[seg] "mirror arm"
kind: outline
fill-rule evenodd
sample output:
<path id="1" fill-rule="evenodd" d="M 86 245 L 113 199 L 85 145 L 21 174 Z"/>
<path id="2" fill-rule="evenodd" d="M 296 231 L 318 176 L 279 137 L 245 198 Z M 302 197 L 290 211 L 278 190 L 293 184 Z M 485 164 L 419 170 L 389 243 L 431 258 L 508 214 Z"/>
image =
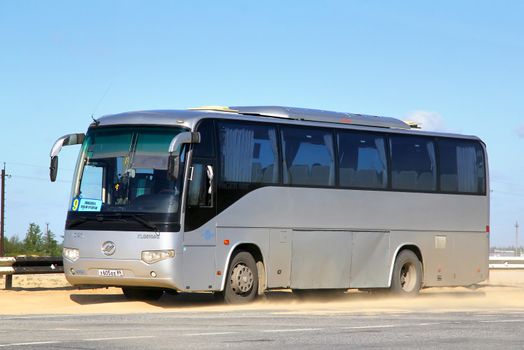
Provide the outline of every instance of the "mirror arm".
<path id="1" fill-rule="evenodd" d="M 77 133 L 75 134 L 71 134 L 65 135 L 57 139 L 54 144 L 50 152 L 50 157 L 57 156 L 60 152 L 63 146 L 67 146 L 71 145 L 82 144 L 86 135 L 83 133 Z"/>
<path id="2" fill-rule="evenodd" d="M 174 179 L 178 177 L 180 162 L 180 156 L 183 143 L 184 144 L 200 143 L 200 132 L 184 132 L 175 136 L 172 140 L 169 146 L 168 169 L 168 176 Z"/>
<path id="3" fill-rule="evenodd" d="M 65 135 L 61 137 L 54 143 L 52 148 L 50 152 L 50 159 L 51 157 L 50 166 L 50 179 L 53 183 L 56 179 L 58 168 L 58 156 L 63 146 L 67 146 L 71 145 L 82 144 L 85 137 L 85 133 L 78 133 L 72 134 Z"/>

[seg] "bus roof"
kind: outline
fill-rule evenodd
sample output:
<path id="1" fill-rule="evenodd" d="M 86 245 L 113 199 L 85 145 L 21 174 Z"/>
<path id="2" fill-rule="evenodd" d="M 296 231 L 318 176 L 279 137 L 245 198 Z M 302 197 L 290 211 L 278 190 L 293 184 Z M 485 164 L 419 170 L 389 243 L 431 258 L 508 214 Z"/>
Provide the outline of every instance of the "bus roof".
<path id="1" fill-rule="evenodd" d="M 196 114 L 200 115 L 204 112 L 227 113 L 231 115 L 264 117 L 271 118 L 278 118 L 301 121 L 309 121 L 325 123 L 348 124 L 375 127 L 387 128 L 410 129 L 410 124 L 395 118 L 329 111 L 323 110 L 278 106 L 238 106 L 234 107 L 212 106 L 204 106 L 185 110 L 166 110 L 129 112 L 101 117 L 99 121 L 103 124 L 125 123 L 125 119 L 129 119 L 131 123 L 135 124 L 137 118 L 148 124 L 153 122 L 162 124 L 166 122 L 165 117 L 172 119 L 167 124 L 172 124 L 172 120 L 174 118 L 180 121 L 180 124 L 194 118 Z"/>
<path id="2" fill-rule="evenodd" d="M 337 112 L 322 110 L 291 107 L 274 106 L 240 106 L 231 108 L 232 113 L 236 113 L 244 115 L 251 115 L 263 117 L 281 118 L 286 119 L 295 120 L 312 121 L 326 123 L 349 124 L 365 126 L 406 129 L 411 129 L 408 124 L 398 119 L 387 117 L 383 117 L 359 114 Z"/>
<path id="3" fill-rule="evenodd" d="M 319 126 L 333 126 L 337 124 L 342 127 L 354 126 L 358 128 L 375 129 L 373 128 L 396 130 L 405 132 L 410 130 L 415 133 L 429 135 L 478 139 L 478 137 L 436 132 L 429 132 L 412 129 L 419 127 L 395 118 L 312 109 L 280 106 L 236 106 L 232 107 L 216 106 L 204 106 L 185 110 L 154 110 L 127 112 L 102 116 L 91 126 L 128 125 L 161 125 L 180 126 L 193 129 L 201 119 L 213 117 L 226 119 L 249 120 L 271 120 L 279 119 L 288 123 L 294 123 Z"/>

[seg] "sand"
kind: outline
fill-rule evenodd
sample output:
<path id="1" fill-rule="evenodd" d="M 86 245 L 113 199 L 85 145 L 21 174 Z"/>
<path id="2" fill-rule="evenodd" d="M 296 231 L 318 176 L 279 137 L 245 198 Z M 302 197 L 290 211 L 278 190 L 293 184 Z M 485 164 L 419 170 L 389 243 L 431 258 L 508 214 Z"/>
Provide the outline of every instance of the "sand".
<path id="1" fill-rule="evenodd" d="M 329 299 L 301 299 L 286 290 L 271 293 L 250 305 L 225 305 L 215 300 L 212 295 L 182 294 L 175 296 L 166 294 L 157 302 L 126 301 L 119 288 L 99 288 L 79 289 L 70 286 L 62 275 L 37 275 L 13 276 L 13 290 L 0 290 L 0 315 L 67 314 L 80 314 L 166 312 L 228 312 L 238 310 L 265 310 L 277 314 L 364 314 L 418 312 L 449 312 L 458 311 L 494 313 L 502 310 L 513 312 L 524 313 L 524 270 L 491 270 L 489 281 L 479 284 L 475 290 L 462 287 L 452 288 L 425 288 L 417 298 L 395 298 L 371 294 L 352 290 L 341 296 Z M 3 278 L 0 278 L 0 289 L 4 286 Z"/>

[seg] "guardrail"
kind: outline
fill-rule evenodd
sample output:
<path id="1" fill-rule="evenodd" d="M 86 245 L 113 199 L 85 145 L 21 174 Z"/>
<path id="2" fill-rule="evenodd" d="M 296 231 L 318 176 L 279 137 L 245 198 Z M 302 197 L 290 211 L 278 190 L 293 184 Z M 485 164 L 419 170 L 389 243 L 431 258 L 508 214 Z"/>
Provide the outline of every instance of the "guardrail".
<path id="1" fill-rule="evenodd" d="M 524 269 L 524 257 L 513 257 L 493 256 L 489 256 L 489 269 Z"/>
<path id="2" fill-rule="evenodd" d="M 64 273 L 62 257 L 28 257 L 22 256 L 20 257 L 0 257 L 0 275 L 5 275 L 5 289 L 12 289 L 12 279 L 13 275 L 32 274 Z"/>

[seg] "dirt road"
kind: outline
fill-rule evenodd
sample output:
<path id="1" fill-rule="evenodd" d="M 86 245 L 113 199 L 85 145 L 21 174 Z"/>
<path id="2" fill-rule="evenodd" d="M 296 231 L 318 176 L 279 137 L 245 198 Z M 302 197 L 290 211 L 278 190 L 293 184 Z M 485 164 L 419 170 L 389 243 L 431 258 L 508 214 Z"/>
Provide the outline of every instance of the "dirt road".
<path id="1" fill-rule="evenodd" d="M 456 288 L 431 288 L 423 290 L 419 297 L 410 299 L 373 296 L 367 293 L 352 291 L 334 300 L 301 300 L 288 291 L 274 292 L 252 304 L 240 306 L 225 305 L 214 300 L 211 295 L 202 295 L 190 294 L 174 296 L 165 294 L 158 302 L 130 302 L 125 299 L 118 288 L 78 289 L 70 287 L 62 275 L 14 276 L 13 290 L 0 290 L 0 315 L 52 314 L 85 314 L 175 312 L 205 312 L 209 311 L 226 312 L 236 310 L 272 310 L 278 313 L 336 314 L 345 313 L 427 312 L 479 311 L 494 312 L 501 310 L 524 310 L 524 271 L 495 270 L 491 272 L 490 280 L 479 285 L 478 289 Z M 0 286 L 4 285 L 0 278 Z"/>

